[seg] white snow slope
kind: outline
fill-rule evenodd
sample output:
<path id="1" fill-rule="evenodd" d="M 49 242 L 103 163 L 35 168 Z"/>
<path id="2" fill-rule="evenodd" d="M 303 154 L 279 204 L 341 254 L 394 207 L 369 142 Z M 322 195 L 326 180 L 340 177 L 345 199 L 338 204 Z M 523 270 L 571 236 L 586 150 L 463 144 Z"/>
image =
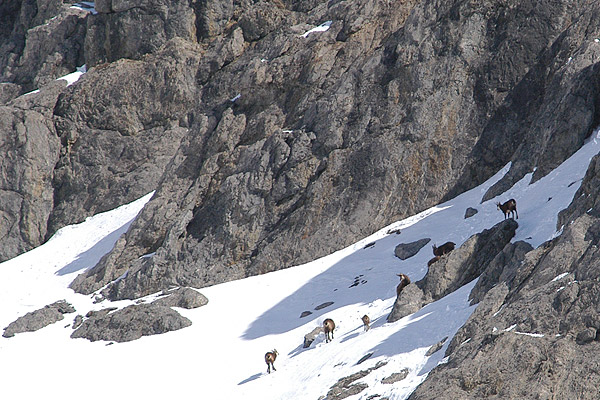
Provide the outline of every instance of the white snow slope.
<path id="1" fill-rule="evenodd" d="M 375 394 L 392 399 L 406 399 L 442 359 L 449 339 L 441 350 L 427 358 L 426 351 L 446 336 L 451 338 L 475 309 L 466 300 L 475 281 L 395 323 L 385 322 L 395 299 L 396 273 L 407 273 L 414 282 L 425 276 L 427 262 L 432 256 L 430 244 L 409 260 L 401 261 L 393 255 L 395 246 L 428 237 L 438 244 L 451 240 L 459 246 L 470 236 L 492 226 L 504 218 L 494 203 L 514 197 L 518 202 L 519 226 L 515 240 L 526 240 L 535 247 L 561 233 L 556 231 L 557 214 L 569 204 L 579 186 L 592 156 L 600 151 L 600 137 L 597 130 L 580 150 L 549 175 L 531 185 L 529 175 L 499 197 L 480 204 L 482 194 L 507 172 L 508 165 L 484 184 L 443 204 L 391 225 L 347 248 L 307 264 L 263 275 L 200 289 L 209 299 L 209 305 L 193 310 L 176 309 L 194 323 L 190 328 L 124 343 L 90 342 L 84 339 L 70 339 L 74 314 L 67 314 L 64 320 L 37 331 L 0 339 L 0 393 L 2 398 L 45 399 L 80 397 L 88 399 L 123 398 L 140 399 L 319 399 L 341 378 L 383 362 L 387 363 L 358 381 L 368 384 L 369 388 L 349 399 L 366 399 Z M 82 316 L 89 311 L 114 306 L 123 307 L 132 303 L 127 301 L 93 304 L 93 297 L 75 293 L 67 287 L 76 275 L 95 265 L 102 255 L 109 251 L 149 198 L 150 194 L 135 202 L 93 217 L 80 224 L 66 227 L 45 244 L 27 253 L 0 264 L 0 328 L 4 328 L 18 317 L 60 299 L 68 300 Z M 322 333 L 308 349 L 303 349 L 303 338 L 326 318 L 332 318 L 337 325 L 332 343 L 325 343 Z M 274 348 L 280 353 L 275 363 L 277 371 L 267 375 L 264 353 Z M 405 379 L 392 384 L 382 384 L 382 379 L 406 368 L 410 371 Z M 373 322 L 371 330 L 364 333 L 360 317 L 367 313 Z M 471 218 L 463 219 L 467 207 L 477 208 L 479 212 Z M 357 366 L 357 361 L 370 352 L 371 357 Z M 334 303 L 320 310 L 314 308 L 326 302 Z M 312 311 L 311 315 L 300 318 L 302 311 Z M 401 234 L 387 233 L 400 228 Z"/>

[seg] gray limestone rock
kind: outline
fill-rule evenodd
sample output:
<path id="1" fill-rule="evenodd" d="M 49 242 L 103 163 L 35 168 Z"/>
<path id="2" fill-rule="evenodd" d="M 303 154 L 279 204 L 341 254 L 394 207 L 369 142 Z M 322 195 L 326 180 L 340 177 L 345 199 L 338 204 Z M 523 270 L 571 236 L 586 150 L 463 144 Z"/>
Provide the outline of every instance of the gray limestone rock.
<path id="1" fill-rule="evenodd" d="M 0 241 L 0 261 L 4 261 L 41 244 L 46 240 L 48 221 L 54 205 L 54 190 L 52 184 L 54 169 L 59 157 L 60 142 L 50 116 L 56 99 L 66 84 L 57 82 L 52 85 L 46 86 L 40 93 L 22 96 L 5 106 L 0 106 L 0 147 L 2 151 L 0 158 Z"/>
<path id="2" fill-rule="evenodd" d="M 320 327 L 315 327 L 311 332 L 307 333 L 304 337 L 303 348 L 308 348 L 314 341 L 318 335 L 322 332 L 323 332 L 323 328 L 319 326 Z"/>
<path id="3" fill-rule="evenodd" d="M 155 304 L 141 304 L 128 306 L 122 309 L 108 313 L 94 313 L 84 320 L 81 326 L 71 334 L 71 338 L 85 338 L 91 341 L 102 340 L 106 341 L 125 342 L 138 339 L 143 336 L 159 334 L 184 328 L 191 325 L 191 321 L 169 307 Z"/>
<path id="4" fill-rule="evenodd" d="M 7 338 L 12 337 L 17 333 L 28 332 L 33 332 L 56 322 L 64 319 L 64 314 L 68 313 L 72 313 L 76 311 L 73 306 L 64 300 L 61 300 L 46 306 L 43 308 L 26 314 L 8 325 L 4 330 L 3 337 Z"/>
<path id="5" fill-rule="evenodd" d="M 368 385 L 364 383 L 354 383 L 358 380 L 368 375 L 373 371 L 387 364 L 383 362 L 381 362 L 366 370 L 362 370 L 346 377 L 340 379 L 331 387 L 326 396 L 326 399 L 335 400 L 340 400 L 357 394 L 366 389 Z"/>
<path id="6" fill-rule="evenodd" d="M 478 212 L 478 210 L 476 208 L 468 207 L 465 212 L 464 218 L 466 219 L 471 217 L 477 214 Z"/>
<path id="7" fill-rule="evenodd" d="M 191 288 L 188 287 L 184 288 L 179 288 L 169 291 L 162 297 L 152 302 L 152 304 L 171 307 L 180 307 L 188 309 L 194 309 L 208 304 L 208 300 L 204 295 Z"/>
<path id="8" fill-rule="evenodd" d="M 96 5 L 97 14 L 89 17 L 87 33 L 85 42 L 86 62 L 91 67 L 107 62 L 112 62 L 122 58 L 139 59 L 144 55 L 156 51 L 170 39 L 179 38 L 196 41 L 196 32 L 195 11 L 191 2 L 180 0 L 147 0 L 135 1 L 107 0 L 97 0 Z"/>
<path id="9" fill-rule="evenodd" d="M 8 82 L 14 84 L 9 93 L 0 89 L 6 100 L 14 98 L 23 93 L 38 89 L 55 79 L 75 71 L 79 67 L 85 64 L 83 50 L 88 12 L 73 8 L 59 0 L 37 0 L 35 1 L 12 1 L 0 6 L 0 13 L 3 24 L 0 36 L 0 82 Z"/>
<path id="10" fill-rule="evenodd" d="M 406 378 L 410 371 L 406 368 L 401 371 L 402 372 L 395 373 L 383 379 L 382 378 L 382 383 L 385 384 L 392 384 L 400 381 Z"/>
<path id="11" fill-rule="evenodd" d="M 409 243 L 402 243 L 396 246 L 394 252 L 395 256 L 401 259 L 401 260 L 405 260 L 417 254 L 426 244 L 430 242 L 431 238 L 425 238 Z"/>

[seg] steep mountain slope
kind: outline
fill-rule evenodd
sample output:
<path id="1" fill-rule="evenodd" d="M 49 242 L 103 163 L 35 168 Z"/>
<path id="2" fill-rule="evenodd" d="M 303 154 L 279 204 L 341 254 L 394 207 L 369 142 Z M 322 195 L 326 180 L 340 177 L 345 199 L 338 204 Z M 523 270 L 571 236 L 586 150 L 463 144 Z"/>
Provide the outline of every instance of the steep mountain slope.
<path id="1" fill-rule="evenodd" d="M 579 208 L 598 203 L 597 155 L 584 179 L 584 167 L 600 149 L 600 137 L 597 132 L 580 151 L 541 180 L 530 184 L 531 174 L 501 196 L 517 198 L 520 218 L 513 240 L 498 255 L 511 255 L 511 248 L 527 241 L 526 261 L 513 270 L 511 261 L 490 263 L 481 277 L 394 323 L 385 322 L 396 297 L 396 274 L 401 271 L 413 278 L 400 297 L 425 277 L 430 280 L 436 267 L 426 268 L 432 251 L 428 245 L 404 261 L 395 256 L 396 246 L 428 237 L 434 244 L 453 239 L 457 248 L 437 262 L 443 264 L 455 261 L 479 232 L 517 223 L 503 220 L 494 199 L 478 204 L 489 188 L 509 171 L 508 165 L 486 183 L 450 201 L 393 224 L 347 248 L 309 264 L 201 289 L 210 303 L 197 309 L 175 308 L 193 323 L 189 328 L 121 343 L 71 339 L 79 316 L 94 311 L 128 308 L 137 301 L 95 302 L 96 296 L 81 295 L 67 288 L 70 281 L 109 250 L 131 223 L 151 196 L 60 231 L 44 245 L 0 265 L 0 327 L 18 316 L 64 297 L 77 311 L 67 311 L 65 319 L 35 332 L 18 333 L 13 337 L 0 339 L 2 389 L 21 398 L 53 398 L 76 392 L 94 400 L 114 396 L 146 398 L 183 397 L 274 399 L 395 399 L 418 398 L 551 398 L 554 394 L 566 398 L 595 398 L 597 373 L 583 380 L 580 374 L 597 368 L 598 340 L 586 333 L 595 325 L 597 313 L 597 270 L 578 268 L 597 261 L 595 228 L 582 235 L 581 227 L 598 225 L 598 213 Z M 338 324 L 331 344 L 319 333 L 307 348 L 302 339 L 329 316 Z M 568 212 L 577 222 L 557 231 L 558 214 L 576 196 Z M 267 374 L 262 355 L 275 347 L 279 351 L 275 372 Z M 372 318 L 371 330 L 365 332 L 359 318 L 366 313 Z M 582 262 L 569 265 L 560 261 L 575 258 L 587 250 Z M 477 207 L 478 213 L 468 218 L 463 217 L 467 207 Z M 157 293 L 139 300 L 146 305 L 163 294 Z M 480 304 L 469 304 L 474 292 L 482 298 Z M 465 271 L 479 261 L 463 261 Z M 580 198 L 590 199 L 575 207 Z"/>

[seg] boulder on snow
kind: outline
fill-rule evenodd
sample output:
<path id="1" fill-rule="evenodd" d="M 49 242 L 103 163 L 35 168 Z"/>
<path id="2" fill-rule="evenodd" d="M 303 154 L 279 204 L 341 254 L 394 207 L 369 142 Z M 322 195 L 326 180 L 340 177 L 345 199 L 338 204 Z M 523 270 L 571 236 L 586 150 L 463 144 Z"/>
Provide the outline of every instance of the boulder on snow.
<path id="1" fill-rule="evenodd" d="M 384 384 L 392 384 L 400 381 L 406 378 L 408 375 L 410 371 L 408 368 L 403 368 L 400 372 L 394 373 L 391 375 L 385 378 L 380 381 Z"/>
<path id="2" fill-rule="evenodd" d="M 179 307 L 189 309 L 197 308 L 208 304 L 208 300 L 205 296 L 193 289 L 188 287 L 178 288 L 174 290 L 166 292 L 166 296 L 153 301 L 152 304 L 170 307 Z"/>
<path id="3" fill-rule="evenodd" d="M 323 328 L 319 326 L 319 327 L 314 328 L 311 332 L 305 335 L 304 338 L 303 348 L 308 348 L 316 338 L 323 330 Z"/>
<path id="4" fill-rule="evenodd" d="M 110 313 L 94 313 L 76 330 L 72 333 L 71 338 L 85 338 L 91 341 L 103 340 L 107 341 L 124 342 L 135 340 L 143 336 L 159 334 L 184 328 L 192 325 L 191 321 L 170 308 L 166 306 L 154 304 L 141 304 L 139 305 L 132 305 Z"/>
<path id="5" fill-rule="evenodd" d="M 426 244 L 430 242 L 431 238 L 425 238 L 413 242 L 407 243 L 402 243 L 397 246 L 396 247 L 394 252 L 396 257 L 400 258 L 401 260 L 405 260 L 417 254 Z"/>
<path id="6" fill-rule="evenodd" d="M 507 219 L 486 230 L 472 236 L 457 249 L 442 257 L 430 266 L 428 272 L 424 278 L 412 285 L 408 285 L 397 297 L 391 312 L 387 318 L 387 322 L 394 322 L 417 311 L 425 305 L 441 298 L 461 287 L 484 273 L 496 255 L 502 251 L 514 235 L 518 225 L 513 219 Z"/>
<path id="7" fill-rule="evenodd" d="M 470 218 L 478 213 L 478 210 L 474 208 L 470 207 L 468 207 L 465 212 L 464 219 Z"/>
<path id="8" fill-rule="evenodd" d="M 7 338 L 12 337 L 17 333 L 36 331 L 44 327 L 61 320 L 65 318 L 63 314 L 76 312 L 73 306 L 64 300 L 60 300 L 43 308 L 26 314 L 8 325 L 4 330 L 3 336 Z"/>

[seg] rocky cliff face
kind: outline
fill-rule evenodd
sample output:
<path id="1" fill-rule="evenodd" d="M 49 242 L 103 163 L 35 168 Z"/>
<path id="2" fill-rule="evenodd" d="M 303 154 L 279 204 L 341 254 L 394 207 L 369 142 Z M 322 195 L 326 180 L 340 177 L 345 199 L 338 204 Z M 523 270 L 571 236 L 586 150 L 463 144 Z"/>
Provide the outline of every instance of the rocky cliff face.
<path id="1" fill-rule="evenodd" d="M 344 246 L 398 218 L 412 214 L 477 184 L 511 160 L 511 172 L 485 196 L 491 197 L 535 167 L 537 178 L 573 152 L 598 122 L 598 10 L 594 2 L 521 2 L 518 6 L 499 3 L 404 1 L 393 5 L 383 1 L 319 3 L 303 2 L 206 2 L 201 4 L 173 1 L 140 2 L 98 1 L 95 15 L 50 1 L 45 7 L 24 2 L 11 30 L 5 29 L 3 45 L 15 47 L 24 30 L 24 48 L 40 46 L 31 31 L 55 22 L 40 10 L 53 10 L 59 21 L 75 12 L 88 28 L 73 37 L 85 43 L 83 54 L 90 71 L 76 84 L 63 89 L 43 121 L 50 127 L 44 137 L 61 144 L 48 155 L 31 156 L 49 163 L 46 181 L 50 204 L 36 210 L 38 234 L 20 222 L 27 218 L 18 203 L 3 204 L 14 250 L 4 254 L 5 258 L 38 244 L 60 227 L 156 190 L 154 198 L 114 251 L 72 287 L 88 294 L 128 271 L 128 276 L 105 293 L 114 298 L 132 298 L 174 285 L 202 286 L 282 268 L 314 259 Z M 4 78 L 24 89 L 55 76 L 33 65 L 25 83 L 11 75 Z M 33 189 L 19 190 L 17 181 L 9 178 L 5 190 L 35 197 Z M 324 22 L 327 30 L 304 34 Z M 17 111 L 8 103 L 11 118 Z M 28 25 L 17 23 L 28 15 Z M 149 252 L 154 257 L 138 259 Z"/>
<path id="2" fill-rule="evenodd" d="M 265 16 L 263 2 L 248 6 L 248 12 L 239 17 L 235 3 L 225 25 L 224 11 L 214 14 L 214 23 L 201 25 L 229 28 L 196 30 L 196 45 L 181 35 L 136 61 L 113 63 L 110 68 L 127 69 L 138 63 L 151 71 L 161 58 L 180 66 L 178 73 L 190 77 L 180 86 L 157 80 L 151 83 L 156 92 L 170 93 L 175 87 L 189 89 L 184 106 L 169 114 L 169 119 L 186 132 L 157 189 L 156 195 L 118 247 L 91 272 L 74 283 L 76 290 L 90 293 L 129 270 L 128 276 L 105 293 L 114 298 L 130 298 L 153 292 L 171 284 L 201 286 L 273 270 L 304 262 L 346 245 L 397 218 L 411 214 L 480 182 L 513 158 L 514 166 L 508 178 L 494 190 L 519 178 L 534 167 L 546 171 L 575 150 L 596 124 L 595 32 L 591 4 L 567 5 L 559 2 L 523 3 L 515 8 L 490 2 L 474 6 L 468 3 L 403 2 L 401 8 L 382 2 L 362 2 L 359 8 L 342 1 L 325 5 L 275 3 L 271 16 Z M 144 133 L 150 123 L 165 125 L 166 113 L 138 118 L 149 112 L 146 104 L 130 104 L 126 120 L 109 129 Z M 58 108 L 77 107 L 86 89 L 80 84 Z M 328 31 L 301 36 L 310 28 L 332 20 Z M 590 27 L 585 35 L 573 28 L 576 14 L 578 23 Z M 105 106 L 104 114 L 119 115 L 120 108 Z M 534 132 L 542 121 L 544 132 Z M 145 253 L 153 253 L 154 257 L 139 259 Z"/>

